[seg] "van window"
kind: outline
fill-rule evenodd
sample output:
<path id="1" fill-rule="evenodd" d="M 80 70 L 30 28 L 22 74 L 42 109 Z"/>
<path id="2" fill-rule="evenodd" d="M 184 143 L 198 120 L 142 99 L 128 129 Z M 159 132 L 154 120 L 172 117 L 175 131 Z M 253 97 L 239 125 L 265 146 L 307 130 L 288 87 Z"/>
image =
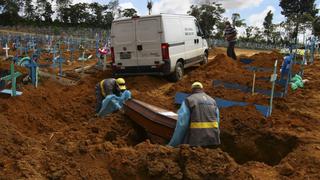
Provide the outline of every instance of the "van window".
<path id="1" fill-rule="evenodd" d="M 137 41 L 140 42 L 151 42 L 160 41 L 160 33 L 159 35 L 160 27 L 160 23 L 159 19 L 147 19 L 143 20 L 138 20 L 136 26 Z"/>
<path id="2" fill-rule="evenodd" d="M 195 23 L 197 36 L 203 36 L 203 33 L 199 24 L 198 21 L 195 20 Z"/>
<path id="3" fill-rule="evenodd" d="M 116 41 L 117 44 L 130 43 L 134 41 L 134 35 L 133 22 L 129 21 L 125 22 L 121 22 L 114 25 L 113 32 L 112 32 L 115 37 Z"/>

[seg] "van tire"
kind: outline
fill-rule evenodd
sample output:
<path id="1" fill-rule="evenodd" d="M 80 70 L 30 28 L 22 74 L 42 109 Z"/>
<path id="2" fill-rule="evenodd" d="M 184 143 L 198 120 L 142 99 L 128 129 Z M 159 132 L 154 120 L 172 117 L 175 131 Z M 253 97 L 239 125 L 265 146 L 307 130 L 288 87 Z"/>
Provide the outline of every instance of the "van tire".
<path id="1" fill-rule="evenodd" d="M 182 62 L 177 62 L 175 67 L 175 71 L 169 76 L 169 79 L 174 82 L 176 82 L 182 79 L 184 74 L 184 68 Z"/>
<path id="2" fill-rule="evenodd" d="M 201 60 L 200 65 L 203 65 L 208 63 L 208 54 L 206 53 L 205 52 L 202 56 L 202 62 Z"/>

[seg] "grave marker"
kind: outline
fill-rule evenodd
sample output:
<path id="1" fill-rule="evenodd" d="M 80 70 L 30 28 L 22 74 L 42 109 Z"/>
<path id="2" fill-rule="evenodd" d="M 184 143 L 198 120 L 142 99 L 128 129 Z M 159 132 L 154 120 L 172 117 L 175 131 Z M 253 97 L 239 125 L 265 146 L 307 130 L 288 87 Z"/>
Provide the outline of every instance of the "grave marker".
<path id="1" fill-rule="evenodd" d="M 273 101 L 274 93 L 275 85 L 277 78 L 277 66 L 278 60 L 276 60 L 274 66 L 274 71 L 273 75 L 272 75 L 270 80 L 272 83 L 272 88 L 270 100 L 269 116 L 271 116 L 272 112 L 273 105 Z"/>
<path id="2" fill-rule="evenodd" d="M 14 72 L 14 63 L 12 62 L 10 66 L 10 75 L 3 77 L 0 78 L 0 82 L 2 80 L 6 81 L 10 81 L 11 79 L 11 90 L 9 89 L 5 89 L 1 91 L 1 93 L 8 94 L 12 95 L 10 96 L 15 96 L 19 95 L 18 96 L 22 94 L 22 92 L 16 91 L 16 78 L 22 75 L 20 72 Z"/>
<path id="3" fill-rule="evenodd" d="M 3 48 L 6 52 L 6 58 L 10 57 L 9 56 L 9 49 L 11 49 L 7 46 L 7 42 L 5 48 Z"/>

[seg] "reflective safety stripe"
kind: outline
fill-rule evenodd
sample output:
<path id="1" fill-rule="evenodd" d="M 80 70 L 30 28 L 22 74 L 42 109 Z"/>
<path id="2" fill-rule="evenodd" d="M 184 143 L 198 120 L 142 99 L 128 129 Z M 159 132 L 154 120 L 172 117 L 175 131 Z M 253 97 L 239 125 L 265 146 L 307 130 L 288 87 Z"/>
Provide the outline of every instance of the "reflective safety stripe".
<path id="1" fill-rule="evenodd" d="M 100 83 L 101 95 L 102 93 L 103 97 L 106 97 L 106 93 L 104 88 L 103 85 L 104 84 L 104 80 L 103 79 Z"/>
<path id="2" fill-rule="evenodd" d="M 217 121 L 213 122 L 193 122 L 190 124 L 190 128 L 197 128 L 201 129 L 210 128 L 218 128 L 219 126 Z"/>

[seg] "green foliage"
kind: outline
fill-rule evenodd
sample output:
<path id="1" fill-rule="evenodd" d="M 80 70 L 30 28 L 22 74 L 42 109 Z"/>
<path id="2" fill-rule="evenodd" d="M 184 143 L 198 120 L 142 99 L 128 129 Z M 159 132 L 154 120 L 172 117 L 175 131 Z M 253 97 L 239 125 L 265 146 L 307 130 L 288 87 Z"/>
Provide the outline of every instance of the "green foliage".
<path id="1" fill-rule="evenodd" d="M 267 14 L 264 20 L 263 25 L 265 30 L 264 31 L 264 32 L 266 35 L 268 41 L 270 41 L 270 38 L 272 37 L 270 37 L 274 30 L 273 24 L 272 22 L 273 18 L 273 14 L 271 10 L 267 13 Z"/>
<path id="2" fill-rule="evenodd" d="M 119 0 L 113 0 L 109 2 L 107 6 L 109 7 L 107 8 L 111 11 L 109 12 L 112 12 L 113 16 L 114 17 L 118 11 L 119 5 Z"/>
<path id="3" fill-rule="evenodd" d="M 51 3 L 47 2 L 46 2 L 44 7 L 44 11 L 42 15 L 44 19 L 44 21 L 48 23 L 52 22 L 52 15 L 54 12 L 52 9 Z"/>
<path id="4" fill-rule="evenodd" d="M 22 5 L 23 5 L 23 1 L 21 0 L 1 0 L 0 3 L 0 8 L 1 12 L 0 17 L 0 24 L 9 25 L 14 25 L 18 23 L 22 19 L 18 14 L 20 10 Z"/>
<path id="5" fill-rule="evenodd" d="M 318 12 L 317 8 L 316 7 L 315 0 L 280 0 L 280 7 L 282 7 L 282 9 L 281 13 L 288 18 L 295 18 L 304 14 L 309 14 L 314 17 L 315 17 Z"/>
<path id="6" fill-rule="evenodd" d="M 214 36 L 214 38 L 219 39 L 224 39 L 224 38 L 225 22 L 229 20 L 226 18 L 224 18 L 224 19 L 218 22 L 217 21 L 216 28 L 216 32 Z"/>
<path id="7" fill-rule="evenodd" d="M 111 29 L 112 22 L 114 19 L 114 17 L 112 13 L 110 12 L 108 12 L 104 15 L 103 19 L 103 23 L 104 23 L 106 27 L 103 28 L 110 29 Z"/>
<path id="8" fill-rule="evenodd" d="M 318 17 L 314 20 L 313 25 L 313 30 L 315 35 L 320 36 L 320 17 Z"/>
<path id="9" fill-rule="evenodd" d="M 119 0 L 112 0 L 107 4 L 103 5 L 96 2 L 90 3 L 83 3 L 71 4 L 72 0 L 0 0 L 0 25 L 17 25 L 21 23 L 29 25 L 36 25 L 40 26 L 45 25 L 64 26 L 79 27 L 77 26 L 86 27 L 90 27 L 103 28 L 110 29 L 115 16 L 119 9 Z M 132 14 L 137 12 L 133 9 L 128 9 L 123 13 L 127 16 L 132 16 Z M 55 12 L 53 10 L 53 2 L 56 2 L 57 11 L 57 15 L 56 19 L 52 19 Z"/>
<path id="10" fill-rule="evenodd" d="M 280 0 L 280 6 L 282 9 L 281 13 L 286 17 L 287 17 L 287 21 L 289 21 L 294 22 L 295 26 L 292 28 L 294 28 L 294 32 L 293 34 L 296 40 L 295 44 L 296 42 L 297 44 L 297 38 L 301 25 L 305 25 L 309 23 L 313 22 L 318 12 L 318 10 L 316 7 L 315 0 Z"/>
<path id="11" fill-rule="evenodd" d="M 122 12 L 124 17 L 131 17 L 137 13 L 137 11 L 133 8 L 127 8 L 129 9 L 124 9 Z"/>
<path id="12" fill-rule="evenodd" d="M 51 3 L 50 3 L 46 0 L 38 0 L 36 1 L 37 3 L 37 10 L 38 14 L 36 19 L 39 21 L 47 22 L 48 23 L 52 22 L 52 18 L 51 17 L 54 12 L 53 12 L 52 8 Z"/>
<path id="13" fill-rule="evenodd" d="M 24 9 L 25 18 L 30 21 L 35 20 L 36 17 L 35 8 L 32 3 L 32 0 L 25 0 Z"/>
<path id="14" fill-rule="evenodd" d="M 252 26 L 247 26 L 245 30 L 246 35 L 246 39 L 248 42 L 253 35 L 253 33 L 254 27 Z"/>
<path id="15" fill-rule="evenodd" d="M 107 6 L 106 5 L 102 5 L 98 3 L 94 2 L 96 3 L 91 3 L 89 6 L 89 8 L 95 13 L 92 16 L 92 20 L 97 26 L 102 27 L 103 25 L 103 15 L 106 10 L 107 10 Z"/>
<path id="16" fill-rule="evenodd" d="M 205 38 L 207 38 L 212 37 L 212 33 L 214 29 L 214 26 L 218 24 L 218 22 L 220 22 L 222 18 L 222 14 L 226 11 L 225 10 L 222 6 L 221 8 L 221 4 L 213 3 L 211 4 L 204 4 L 200 6 L 196 5 L 192 5 L 191 8 L 191 10 L 187 13 L 193 16 L 197 19 L 204 34 Z"/>
<path id="17" fill-rule="evenodd" d="M 253 34 L 252 41 L 255 42 L 263 42 L 264 38 L 263 37 L 263 31 L 259 28 L 258 27 L 254 27 L 253 30 Z"/>
<path id="18" fill-rule="evenodd" d="M 232 22 L 232 25 L 235 27 L 241 27 L 247 25 L 243 22 L 246 20 L 242 19 L 241 18 L 239 13 L 233 13 L 231 18 Z"/>
<path id="19" fill-rule="evenodd" d="M 75 25 L 83 23 L 84 24 L 89 22 L 88 20 L 90 19 L 90 15 L 87 10 L 88 6 L 88 4 L 84 3 L 77 3 L 79 4 L 71 5 L 70 6 L 70 11 L 73 13 L 69 14 L 71 24 L 73 24 Z"/>

